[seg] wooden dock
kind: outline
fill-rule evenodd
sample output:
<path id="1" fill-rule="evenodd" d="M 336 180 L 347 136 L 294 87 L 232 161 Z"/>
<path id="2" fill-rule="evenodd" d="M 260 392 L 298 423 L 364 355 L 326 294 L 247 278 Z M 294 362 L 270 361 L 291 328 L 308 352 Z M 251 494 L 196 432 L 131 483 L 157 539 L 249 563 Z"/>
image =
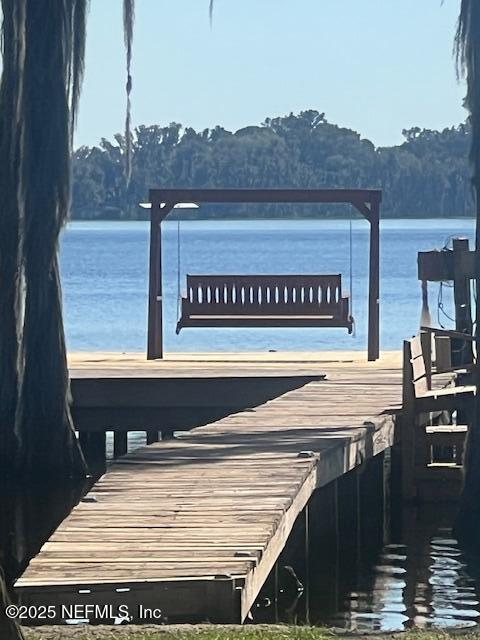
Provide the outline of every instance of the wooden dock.
<path id="1" fill-rule="evenodd" d="M 173 400 L 165 395 L 150 407 L 155 411 L 159 402 L 172 407 L 235 407 L 239 410 L 170 440 L 149 445 L 115 461 L 42 548 L 14 587 L 24 604 L 51 605 L 75 604 L 128 605 L 130 615 L 140 623 L 139 606 L 158 609 L 170 621 L 243 622 L 284 546 L 296 520 L 316 488 L 324 486 L 393 444 L 395 416 L 401 402 L 401 354 L 389 354 L 376 363 L 367 363 L 364 354 L 269 354 L 261 359 L 253 355 L 233 358 L 224 354 L 147 363 L 133 356 L 75 356 L 70 364 L 74 381 L 84 380 L 96 397 L 96 406 L 123 402 L 128 413 L 128 380 L 134 381 L 137 405 L 152 395 L 152 379 L 175 389 Z M 87 401 L 79 385 L 76 398 L 78 411 Z M 56 622 L 64 620 L 59 612 Z"/>

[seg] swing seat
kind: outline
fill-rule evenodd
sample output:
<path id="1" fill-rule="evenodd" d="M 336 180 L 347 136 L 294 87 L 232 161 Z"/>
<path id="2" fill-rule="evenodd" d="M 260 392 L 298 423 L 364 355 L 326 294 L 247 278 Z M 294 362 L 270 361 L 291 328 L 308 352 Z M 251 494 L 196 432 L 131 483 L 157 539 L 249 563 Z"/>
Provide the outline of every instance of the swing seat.
<path id="1" fill-rule="evenodd" d="M 226 327 L 239 328 L 262 327 L 315 327 L 346 328 L 352 333 L 353 321 L 350 311 L 349 296 L 342 296 L 341 275 L 187 275 L 187 294 L 181 300 L 181 317 L 177 324 L 176 333 L 187 327 Z"/>

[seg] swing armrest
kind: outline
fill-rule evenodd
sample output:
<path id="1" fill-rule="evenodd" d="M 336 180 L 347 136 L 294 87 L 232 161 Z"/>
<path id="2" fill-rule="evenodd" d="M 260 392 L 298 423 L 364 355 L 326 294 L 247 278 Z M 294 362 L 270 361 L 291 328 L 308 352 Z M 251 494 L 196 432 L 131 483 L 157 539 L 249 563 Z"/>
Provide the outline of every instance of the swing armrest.
<path id="1" fill-rule="evenodd" d="M 472 372 L 475 368 L 477 363 L 469 363 L 467 364 L 463 364 L 446 368 L 444 368 L 440 371 L 432 371 L 431 374 L 434 375 L 439 375 L 451 373 L 456 373 L 458 374 Z"/>
<path id="2" fill-rule="evenodd" d="M 452 338 L 457 339 L 474 342 L 479 342 L 480 338 L 472 335 L 457 331 L 453 330 L 449 330 L 440 328 L 436 328 L 421 326 L 421 331 L 432 333 L 435 335 L 444 336 Z"/>

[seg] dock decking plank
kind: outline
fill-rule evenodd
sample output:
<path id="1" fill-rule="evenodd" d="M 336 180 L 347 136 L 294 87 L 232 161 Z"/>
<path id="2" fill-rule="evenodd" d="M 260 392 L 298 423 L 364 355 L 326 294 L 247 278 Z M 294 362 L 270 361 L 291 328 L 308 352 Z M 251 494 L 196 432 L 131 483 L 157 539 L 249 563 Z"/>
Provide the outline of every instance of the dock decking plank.
<path id="1" fill-rule="evenodd" d="M 326 484 L 393 444 L 394 414 L 401 400 L 401 370 L 397 355 L 374 364 L 355 361 L 355 356 L 344 355 L 344 362 L 310 356 L 301 361 L 281 357 L 264 363 L 253 357 L 235 362 L 209 360 L 135 364 L 134 358 L 78 357 L 71 366 L 75 381 L 85 381 L 80 402 L 91 403 L 85 390 L 109 389 L 103 400 L 114 405 L 119 389 L 126 389 L 133 376 L 140 401 L 154 406 L 168 405 L 168 398 L 152 399 L 156 378 L 177 385 L 175 402 L 183 405 L 223 401 L 203 396 L 209 380 L 216 380 L 216 389 L 226 388 L 230 394 L 235 388 L 234 381 L 243 380 L 253 389 L 258 378 L 304 378 L 276 398 L 267 398 L 258 404 L 181 435 L 179 438 L 144 447 L 112 463 L 106 474 L 91 488 L 88 502 L 80 502 L 53 534 L 15 586 L 24 603 L 104 602 L 107 596 L 118 603 L 120 595 L 127 601 L 156 601 L 170 619 L 209 619 L 213 621 L 243 622 L 285 544 L 295 521 L 304 508 L 315 488 Z M 194 399 L 181 396 L 191 388 L 192 376 L 204 380 Z M 179 588 L 188 605 L 174 605 Z M 217 385 L 219 378 L 230 380 L 225 387 Z M 116 589 L 127 584 L 129 591 L 119 594 Z"/>

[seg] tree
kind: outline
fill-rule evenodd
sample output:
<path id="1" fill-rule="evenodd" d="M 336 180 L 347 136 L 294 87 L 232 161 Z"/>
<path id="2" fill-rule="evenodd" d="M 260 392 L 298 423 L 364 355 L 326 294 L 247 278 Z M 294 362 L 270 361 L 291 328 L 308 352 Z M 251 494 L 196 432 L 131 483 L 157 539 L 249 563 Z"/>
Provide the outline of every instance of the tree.
<path id="1" fill-rule="evenodd" d="M 62 314 L 58 251 L 58 238 L 70 208 L 70 164 L 72 137 L 84 66 L 85 38 L 88 0 L 1 0 L 3 22 L 1 28 L 2 74 L 0 84 L 0 466 L 1 480 L 15 476 L 34 477 L 39 480 L 86 474 L 85 463 L 74 432 L 69 405 L 69 385 Z M 128 160 L 130 145 L 129 126 L 130 120 L 129 98 L 131 87 L 130 69 L 134 0 L 124 0 L 124 26 L 127 55 L 127 88 L 126 151 Z M 0 570 L 0 625 L 2 636 L 9 640 L 22 638 L 22 633 L 14 622 L 5 619 L 4 609 L 8 599 L 3 575 Z"/>
<path id="2" fill-rule="evenodd" d="M 476 200 L 476 233 L 475 276 L 476 290 L 480 292 L 480 5 L 477 0 L 462 0 L 456 42 L 457 59 L 467 82 L 467 92 L 465 104 L 469 112 L 472 132 L 470 158 L 472 170 L 472 182 Z M 473 422 L 468 435 L 464 465 L 464 483 L 456 529 L 459 536 L 466 542 L 478 543 L 480 531 L 480 369 L 478 360 L 473 374 L 477 391 L 475 396 Z M 476 302 L 476 331 L 477 341 L 480 337 L 480 300 Z"/>
<path id="3" fill-rule="evenodd" d="M 260 125 L 246 126 L 233 133 L 219 126 L 199 132 L 179 124 L 138 126 L 132 134 L 132 175 L 128 185 L 125 174 L 125 136 L 117 134 L 112 141 L 103 139 L 98 146 L 81 148 L 75 152 L 73 162 L 74 179 L 72 216 L 80 218 L 135 218 L 142 214 L 138 206 L 154 184 L 166 186 L 253 188 L 258 186 L 277 188 L 289 186 L 293 188 L 324 187 L 375 187 L 384 189 L 384 213 L 386 217 L 471 215 L 473 202 L 470 188 L 467 152 L 471 137 L 470 127 L 464 124 L 439 131 L 417 128 L 404 131 L 405 143 L 389 148 L 378 148 L 354 131 L 328 122 L 323 114 L 313 109 L 282 117 L 268 118 Z M 292 208 L 264 206 L 261 212 L 278 215 L 292 215 Z M 297 207 L 294 214 L 319 215 L 319 208 Z M 246 206 L 234 208 L 236 212 L 245 216 L 254 215 L 258 209 Z M 223 215 L 226 209 L 203 207 L 203 215 Z M 321 214 L 336 215 L 340 212 L 335 206 L 322 209 Z"/>
<path id="4" fill-rule="evenodd" d="M 1 471 L 44 478 L 55 476 L 85 475 L 86 468 L 72 425 L 69 404 L 69 386 L 61 303 L 61 293 L 58 259 L 58 238 L 70 208 L 70 163 L 72 136 L 83 73 L 88 0 L 1 0 L 3 16 L 2 33 L 3 68 L 0 89 L 0 220 L 2 230 L 0 237 L 0 445 Z M 133 0 L 124 0 L 124 21 L 127 56 L 127 95 L 131 88 L 130 70 L 133 17 Z M 128 161 L 130 145 L 128 96 L 126 127 L 126 155 Z"/>
<path id="5" fill-rule="evenodd" d="M 4 610 L 11 604 L 7 590 L 5 578 L 2 570 L 0 566 L 0 637 L 5 640 L 24 640 L 23 634 L 14 619 L 9 619 Z"/>

